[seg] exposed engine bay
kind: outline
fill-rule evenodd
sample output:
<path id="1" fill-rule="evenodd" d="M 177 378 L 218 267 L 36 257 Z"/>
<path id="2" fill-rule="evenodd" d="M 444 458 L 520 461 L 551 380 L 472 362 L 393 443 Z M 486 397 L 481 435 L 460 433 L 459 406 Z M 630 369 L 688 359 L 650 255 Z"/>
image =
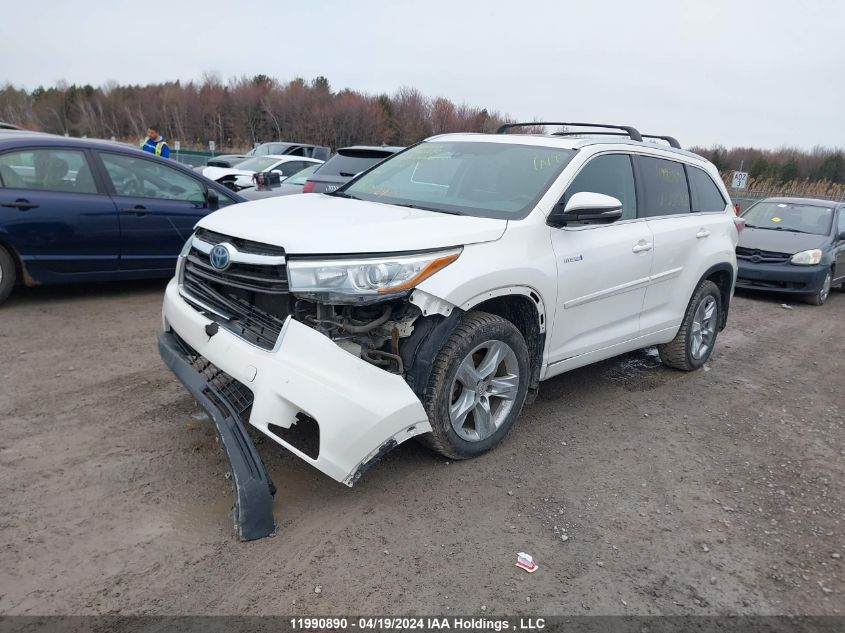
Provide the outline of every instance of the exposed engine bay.
<path id="1" fill-rule="evenodd" d="M 400 351 L 400 340 L 409 337 L 414 330 L 414 322 L 421 317 L 421 310 L 404 299 L 362 306 L 342 305 L 328 305 L 297 298 L 294 304 L 293 317 L 323 334 L 350 353 L 389 372 L 402 375 L 406 371 Z"/>

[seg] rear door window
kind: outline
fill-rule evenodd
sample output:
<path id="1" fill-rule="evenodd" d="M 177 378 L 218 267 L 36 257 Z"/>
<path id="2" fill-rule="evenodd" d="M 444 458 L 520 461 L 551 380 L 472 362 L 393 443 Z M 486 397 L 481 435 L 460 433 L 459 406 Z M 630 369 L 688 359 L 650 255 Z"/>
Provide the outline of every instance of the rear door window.
<path id="1" fill-rule="evenodd" d="M 727 204 L 722 195 L 719 189 L 710 176 L 703 170 L 687 165 L 687 172 L 692 200 L 692 210 L 695 212 L 717 212 L 724 211 Z"/>
<path id="2" fill-rule="evenodd" d="M 643 208 L 640 215 L 651 217 L 679 214 L 685 214 L 691 212 L 690 194 L 683 164 L 675 161 L 643 156 L 639 156 L 637 160 L 641 182 L 643 189 Z"/>
<path id="3" fill-rule="evenodd" d="M 46 191 L 97 194 L 97 188 L 84 152 L 78 150 L 56 149 L 33 149 L 9 152 L 0 156 L 0 186 L 7 188 L 15 188 Z"/>
<path id="4" fill-rule="evenodd" d="M 596 157 L 589 161 L 576 176 L 567 189 L 564 198 L 564 203 L 568 202 L 572 195 L 581 192 L 601 193 L 616 198 L 622 202 L 622 219 L 634 219 L 637 215 L 637 205 L 635 184 L 630 156 L 626 154 L 610 154 Z"/>

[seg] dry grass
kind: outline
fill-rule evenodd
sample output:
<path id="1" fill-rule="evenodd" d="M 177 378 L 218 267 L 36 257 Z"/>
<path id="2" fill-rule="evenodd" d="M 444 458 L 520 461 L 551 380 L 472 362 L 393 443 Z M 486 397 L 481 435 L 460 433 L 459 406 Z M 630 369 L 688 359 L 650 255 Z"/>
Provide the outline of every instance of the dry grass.
<path id="1" fill-rule="evenodd" d="M 826 181 L 795 180 L 786 182 L 781 182 L 771 178 L 763 178 L 749 179 L 746 190 L 735 190 L 730 187 L 733 171 L 728 171 L 720 173 L 730 193 L 740 195 L 751 195 L 763 193 L 767 196 L 784 196 L 807 197 L 834 200 L 845 200 L 845 184 Z"/>

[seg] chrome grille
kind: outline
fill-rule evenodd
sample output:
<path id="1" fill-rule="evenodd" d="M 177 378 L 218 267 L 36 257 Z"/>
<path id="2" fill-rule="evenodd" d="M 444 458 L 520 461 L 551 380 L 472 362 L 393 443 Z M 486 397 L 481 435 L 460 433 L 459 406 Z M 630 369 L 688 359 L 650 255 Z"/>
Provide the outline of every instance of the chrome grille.
<path id="1" fill-rule="evenodd" d="M 273 349 L 290 310 L 290 298 L 286 270 L 284 248 L 227 236 L 201 229 L 195 235 L 184 263 L 180 286 L 181 295 L 201 312 L 224 328 L 247 341 L 264 349 Z M 211 265 L 209 254 L 214 245 L 225 243 L 235 248 L 230 265 L 223 271 Z"/>
<path id="2" fill-rule="evenodd" d="M 738 259 L 749 261 L 756 263 L 781 263 L 789 260 L 792 255 L 785 253 L 774 252 L 737 246 L 736 251 L 736 255 Z"/>

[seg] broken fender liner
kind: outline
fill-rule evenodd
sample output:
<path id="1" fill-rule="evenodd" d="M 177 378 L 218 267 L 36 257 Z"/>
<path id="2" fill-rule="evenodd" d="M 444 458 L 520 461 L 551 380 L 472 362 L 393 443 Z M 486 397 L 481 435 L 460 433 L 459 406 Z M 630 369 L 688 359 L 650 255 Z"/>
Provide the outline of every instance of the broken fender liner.
<path id="1" fill-rule="evenodd" d="M 264 465 L 234 408 L 219 391 L 195 370 L 176 337 L 170 331 L 159 334 L 159 351 L 164 362 L 212 418 L 230 461 L 234 493 L 234 523 L 240 540 L 252 540 L 266 537 L 274 531 L 274 521 L 272 509 L 272 494 L 276 491 Z"/>

